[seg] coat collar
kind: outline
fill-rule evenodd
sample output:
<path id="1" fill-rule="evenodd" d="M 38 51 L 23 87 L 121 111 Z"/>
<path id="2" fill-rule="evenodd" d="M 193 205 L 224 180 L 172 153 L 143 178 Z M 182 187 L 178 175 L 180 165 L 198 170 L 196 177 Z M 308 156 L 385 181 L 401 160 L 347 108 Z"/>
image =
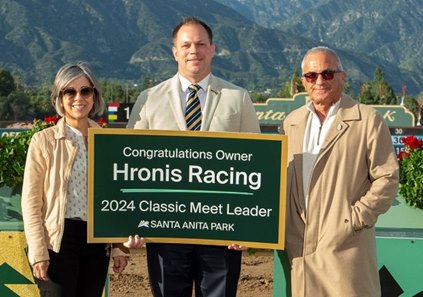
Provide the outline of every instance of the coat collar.
<path id="1" fill-rule="evenodd" d="M 359 104 L 346 94 L 342 94 L 339 109 L 336 116 L 335 121 L 333 125 L 326 138 L 325 144 L 322 146 L 324 147 L 337 135 L 348 128 L 349 126 L 348 122 L 353 121 L 357 121 L 361 119 Z M 291 122 L 291 124 L 296 131 L 295 135 L 304 135 L 306 127 L 307 119 L 309 115 L 310 111 L 304 106 L 298 110 L 298 113 L 295 117 Z M 295 151 L 299 151 L 302 150 L 303 144 L 303 139 L 300 141 L 296 142 L 297 146 Z"/>
<path id="2" fill-rule="evenodd" d="M 55 139 L 59 139 L 66 138 L 66 122 L 64 117 L 63 117 L 61 118 L 60 118 L 54 127 L 54 135 Z M 98 124 L 94 121 L 90 119 L 88 119 L 89 124 L 89 128 L 100 128 L 100 125 Z"/>
<path id="3" fill-rule="evenodd" d="M 325 142 L 323 143 L 320 155 L 323 155 L 336 141 L 340 137 L 349 129 L 351 121 L 357 121 L 361 119 L 359 107 L 358 103 L 351 98 L 350 96 L 343 94 L 341 99 L 340 106 L 333 124 L 325 138 Z M 315 161 L 317 162 L 319 158 Z"/>
<path id="4" fill-rule="evenodd" d="M 316 160 L 316 165 L 329 152 L 332 147 L 349 128 L 351 121 L 359 121 L 361 118 L 359 104 L 350 97 L 350 96 L 343 94 L 341 100 L 338 112 L 337 112 L 335 120 L 325 139 L 320 152 Z M 291 135 L 298 136 L 298 140 L 292 142 L 292 149 L 294 153 L 293 161 L 295 170 L 296 180 L 301 181 L 303 172 L 302 168 L 303 164 L 302 156 L 303 148 L 303 142 L 307 121 L 310 112 L 304 105 L 297 112 L 291 122 Z M 303 193 L 303 186 L 301 182 L 298 186 L 300 193 Z M 301 208 L 305 210 L 304 200 L 300 198 Z M 303 213 L 302 216 L 304 220 L 304 213 Z"/>

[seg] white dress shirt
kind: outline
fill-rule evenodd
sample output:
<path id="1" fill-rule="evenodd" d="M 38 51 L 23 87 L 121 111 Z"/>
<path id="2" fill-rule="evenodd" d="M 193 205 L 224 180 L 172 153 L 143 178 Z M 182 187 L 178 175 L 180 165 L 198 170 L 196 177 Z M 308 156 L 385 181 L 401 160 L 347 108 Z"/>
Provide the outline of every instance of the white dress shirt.
<path id="1" fill-rule="evenodd" d="M 303 187 L 305 198 L 305 205 L 308 206 L 308 193 L 311 179 L 316 159 L 327 134 L 335 119 L 341 100 L 339 100 L 331 106 L 323 123 L 321 123 L 319 118 L 315 111 L 313 103 L 309 102 L 306 107 L 310 111 L 304 136 L 303 147 Z"/>

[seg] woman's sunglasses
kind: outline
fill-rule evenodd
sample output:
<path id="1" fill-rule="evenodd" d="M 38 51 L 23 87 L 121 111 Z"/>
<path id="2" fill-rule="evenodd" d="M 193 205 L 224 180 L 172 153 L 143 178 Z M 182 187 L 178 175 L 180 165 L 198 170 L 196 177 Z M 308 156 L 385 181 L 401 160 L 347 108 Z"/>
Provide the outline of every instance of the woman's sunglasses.
<path id="1" fill-rule="evenodd" d="M 303 74 L 303 76 L 306 80 L 307 82 L 311 83 L 315 83 L 317 80 L 319 75 L 322 75 L 322 78 L 326 81 L 331 80 L 333 79 L 335 74 L 338 73 L 343 72 L 339 70 L 325 70 L 319 73 L 315 72 L 310 72 Z"/>
<path id="2" fill-rule="evenodd" d="M 94 87 L 84 86 L 78 91 L 74 89 L 75 88 L 67 88 L 63 90 L 62 89 L 62 93 L 63 97 L 69 98 L 73 98 L 76 97 L 76 96 L 79 91 L 80 95 L 84 98 L 87 98 L 93 95 L 94 93 Z"/>

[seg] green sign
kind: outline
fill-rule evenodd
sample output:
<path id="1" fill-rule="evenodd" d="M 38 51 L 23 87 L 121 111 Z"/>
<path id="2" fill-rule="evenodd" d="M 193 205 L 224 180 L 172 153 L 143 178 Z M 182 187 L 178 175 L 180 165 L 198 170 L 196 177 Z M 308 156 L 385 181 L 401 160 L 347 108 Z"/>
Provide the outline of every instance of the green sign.
<path id="1" fill-rule="evenodd" d="M 277 129 L 281 124 L 290 112 L 306 104 L 309 99 L 307 92 L 301 92 L 296 94 L 291 98 L 269 98 L 263 103 L 254 103 L 255 110 L 263 133 L 277 133 Z M 411 127 L 415 125 L 415 119 L 414 114 L 402 105 L 369 105 L 376 109 L 383 117 L 390 127 Z M 110 123 L 116 122 L 125 123 L 128 119 L 133 106 L 133 103 L 122 103 L 114 102 L 109 104 L 108 111 L 108 118 Z"/>
<path id="2" fill-rule="evenodd" d="M 295 94 L 293 98 L 268 98 L 265 103 L 258 103 L 254 104 L 257 116 L 261 126 L 280 126 L 283 121 L 290 112 L 306 104 L 308 99 L 307 93 L 304 92 Z M 414 126 L 415 118 L 413 113 L 403 106 L 399 105 L 369 105 L 376 109 L 384 118 L 388 126 L 401 126 L 405 127 Z"/>
<path id="3" fill-rule="evenodd" d="M 280 125 L 289 113 L 298 108 L 306 104 L 307 93 L 299 93 L 295 94 L 293 98 L 271 98 L 267 99 L 265 103 L 256 103 L 254 104 L 256 112 L 260 125 Z"/>
<path id="4" fill-rule="evenodd" d="M 370 105 L 373 107 L 382 115 L 388 126 L 398 126 L 409 127 L 414 126 L 415 120 L 414 114 L 407 109 L 403 106 L 399 105 Z"/>
<path id="5" fill-rule="evenodd" d="M 22 132 L 27 130 L 28 129 L 23 129 L 15 128 L 17 129 L 11 128 L 0 128 L 0 137 L 14 136 Z"/>
<path id="6" fill-rule="evenodd" d="M 146 242 L 162 242 L 225 245 L 233 243 L 259 248 L 284 249 L 284 236 L 287 144 L 286 136 L 245 133 L 233 133 L 143 130 L 121 129 L 89 129 L 89 217 L 88 222 L 89 242 L 125 242 L 128 235 L 138 234 L 146 238 Z"/>

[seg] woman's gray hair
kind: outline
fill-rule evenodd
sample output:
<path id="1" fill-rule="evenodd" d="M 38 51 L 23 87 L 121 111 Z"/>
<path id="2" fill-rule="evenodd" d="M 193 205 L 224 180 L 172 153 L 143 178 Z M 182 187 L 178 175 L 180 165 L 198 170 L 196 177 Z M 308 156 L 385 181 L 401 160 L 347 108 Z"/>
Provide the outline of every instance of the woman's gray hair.
<path id="1" fill-rule="evenodd" d="M 308 50 L 304 56 L 301 65 L 301 69 L 304 69 L 304 62 L 307 56 L 311 54 L 319 52 L 323 52 L 328 53 L 334 56 L 336 60 L 338 65 L 338 69 L 332 69 L 335 70 L 344 71 L 341 61 L 337 53 L 333 50 L 328 47 L 324 46 L 316 46 L 318 47 L 314 47 Z"/>
<path id="2" fill-rule="evenodd" d="M 94 89 L 94 93 L 93 98 L 94 103 L 92 108 L 89 114 L 90 118 L 92 116 L 99 115 L 103 113 L 105 108 L 105 104 L 102 96 L 102 92 L 100 84 L 94 75 L 89 66 L 86 62 L 79 62 L 75 63 L 69 63 L 62 66 L 57 73 L 52 87 L 51 94 L 51 101 L 56 111 L 62 118 L 65 114 L 65 112 L 62 101 L 62 92 L 67 85 L 74 80 L 82 76 L 84 76 L 90 81 L 91 85 Z"/>

